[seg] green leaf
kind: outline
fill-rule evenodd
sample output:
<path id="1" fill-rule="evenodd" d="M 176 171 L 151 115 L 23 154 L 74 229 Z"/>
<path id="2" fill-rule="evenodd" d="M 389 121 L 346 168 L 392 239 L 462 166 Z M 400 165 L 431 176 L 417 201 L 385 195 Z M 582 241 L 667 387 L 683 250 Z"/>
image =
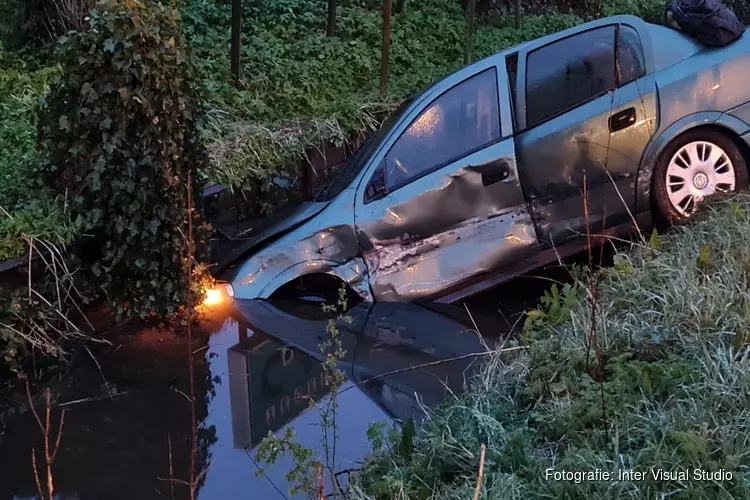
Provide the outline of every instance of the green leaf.
<path id="1" fill-rule="evenodd" d="M 662 247 L 659 239 L 659 235 L 655 227 L 652 231 L 649 242 L 649 247 L 654 250 L 661 250 Z"/>
<path id="2" fill-rule="evenodd" d="M 59 117 L 58 122 L 58 127 L 61 131 L 70 132 L 71 130 L 71 126 L 67 116 L 64 115 Z"/>
<path id="3" fill-rule="evenodd" d="M 744 347 L 746 335 L 744 331 L 738 330 L 735 334 L 733 341 L 733 347 L 736 352 L 740 351 Z"/>
<path id="4" fill-rule="evenodd" d="M 413 441 L 415 428 L 413 419 L 410 418 L 403 424 L 401 432 L 401 437 L 399 445 L 399 454 L 407 460 L 411 459 L 413 452 Z"/>
<path id="5" fill-rule="evenodd" d="M 647 371 L 644 370 L 641 374 L 641 378 L 640 385 L 643 391 L 647 394 L 651 394 L 652 392 L 652 386 L 650 378 Z"/>
<path id="6" fill-rule="evenodd" d="M 152 234 L 156 235 L 158 232 L 161 225 L 160 221 L 155 219 L 151 219 L 146 225 L 147 228 L 151 233 Z"/>
<path id="7" fill-rule="evenodd" d="M 711 257 L 711 248 L 709 244 L 705 244 L 701 246 L 699 252 L 698 265 L 697 265 L 700 270 L 704 271 L 708 271 Z"/>

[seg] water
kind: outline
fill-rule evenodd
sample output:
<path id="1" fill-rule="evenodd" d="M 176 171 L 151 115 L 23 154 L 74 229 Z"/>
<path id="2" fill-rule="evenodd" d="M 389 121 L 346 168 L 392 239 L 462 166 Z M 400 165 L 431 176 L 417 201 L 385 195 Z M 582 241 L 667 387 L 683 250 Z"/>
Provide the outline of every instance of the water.
<path id="1" fill-rule="evenodd" d="M 191 453 L 191 431 L 187 352 L 193 352 L 198 433 L 197 468 L 203 470 L 197 494 L 198 499 L 248 498 L 266 500 L 288 496 L 289 485 L 283 477 L 293 464 L 287 456 L 258 477 L 254 459 L 257 445 L 269 431 L 281 436 L 287 428 L 294 428 L 298 443 L 314 450 L 317 458 L 325 462 L 319 411 L 308 406 L 309 395 L 321 406 L 327 404 L 330 392 L 322 381 L 324 355 L 319 346 L 330 335 L 325 330 L 333 316 L 319 307 L 290 302 L 239 301 L 232 310 L 216 310 L 206 316 L 189 349 L 184 335 L 157 329 L 121 330 L 108 324 L 103 327 L 112 345 L 89 345 L 95 360 L 82 348 L 69 371 L 53 381 L 52 429 L 56 429 L 61 410 L 65 408 L 65 421 L 58 454 L 52 468 L 56 491 L 61 499 L 170 499 L 170 462 L 175 484 L 175 498 L 188 498 L 187 480 Z M 338 390 L 337 438 L 334 470 L 356 469 L 370 450 L 366 429 L 374 422 L 384 421 L 392 424 L 423 417 L 423 409 L 457 395 L 478 365 L 486 344 L 491 348 L 523 324 L 523 314 L 553 282 L 571 278 L 563 268 L 554 268 L 515 280 L 470 301 L 467 308 L 429 304 L 358 304 L 346 313 L 352 322 L 336 322 L 344 355 L 337 361 L 347 380 Z M 37 450 L 38 465 L 43 469 L 41 433 L 29 411 L 0 421 L 0 500 L 38 498 L 31 462 L 31 449 Z"/>
<path id="2" fill-rule="evenodd" d="M 461 308 L 427 308 L 413 304 L 358 304 L 346 314 L 352 322 L 338 321 L 339 338 L 345 353 L 337 363 L 347 380 L 338 390 L 336 458 L 325 458 L 319 411 L 308 404 L 311 396 L 320 408 L 330 397 L 321 363 L 326 357 L 319 346 L 328 336 L 326 329 L 332 317 L 317 306 L 249 301 L 237 303 L 234 312 L 217 312 L 204 322 L 192 350 L 196 352 L 196 414 L 200 424 L 197 463 L 203 472 L 197 498 L 285 498 L 290 485 L 283 478 L 293 465 L 287 456 L 258 476 L 254 449 L 269 431 L 278 435 L 293 427 L 299 444 L 313 449 L 321 461 L 331 462 L 334 470 L 356 469 L 371 449 L 366 437 L 369 425 L 382 420 L 391 424 L 421 418 L 424 409 L 460 391 L 466 378 L 478 367 L 477 357 L 493 339 L 482 339 L 469 329 L 482 315 L 469 318 Z M 54 385 L 53 430 L 63 407 L 66 412 L 60 450 L 52 467 L 57 491 L 61 498 L 99 499 L 170 498 L 170 444 L 173 477 L 186 481 L 189 468 L 191 433 L 186 341 L 165 331 L 146 329 L 112 336 L 113 345 L 94 352 L 98 365 L 86 356 L 74 363 L 74 369 Z M 0 439 L 0 500 L 37 497 L 31 462 L 31 447 L 41 450 L 41 434 L 29 412 L 9 420 Z M 188 488 L 181 483 L 175 485 L 177 498 L 185 498 Z"/>

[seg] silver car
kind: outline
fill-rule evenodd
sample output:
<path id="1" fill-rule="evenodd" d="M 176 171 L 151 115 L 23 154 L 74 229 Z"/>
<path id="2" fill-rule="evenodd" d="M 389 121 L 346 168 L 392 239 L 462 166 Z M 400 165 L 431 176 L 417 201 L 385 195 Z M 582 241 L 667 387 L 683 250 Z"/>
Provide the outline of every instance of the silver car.
<path id="1" fill-rule="evenodd" d="M 368 301 L 411 301 L 420 298 L 452 303 L 564 255 L 582 250 L 587 234 L 612 234 L 652 223 L 652 215 L 668 223 L 690 216 L 703 198 L 717 191 L 732 191 L 747 185 L 750 129 L 750 87 L 744 79 L 750 72 L 750 34 L 722 49 L 709 49 L 682 33 L 628 15 L 602 19 L 510 48 L 462 69 L 404 103 L 359 149 L 315 201 L 304 203 L 246 241 L 231 258 L 231 291 L 237 298 L 262 298 L 290 294 L 309 299 L 330 300 L 343 282 L 353 293 Z"/>

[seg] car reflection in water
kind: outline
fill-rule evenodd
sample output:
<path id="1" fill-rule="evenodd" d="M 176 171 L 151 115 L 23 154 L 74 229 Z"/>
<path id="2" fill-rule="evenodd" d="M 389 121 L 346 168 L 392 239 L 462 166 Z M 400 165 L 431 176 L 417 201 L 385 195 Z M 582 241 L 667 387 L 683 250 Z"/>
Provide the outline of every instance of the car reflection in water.
<path id="1" fill-rule="evenodd" d="M 423 408 L 439 404 L 448 396 L 459 393 L 479 365 L 479 359 L 495 342 L 481 339 L 472 328 L 474 319 L 453 306 L 430 306 L 413 303 L 358 303 L 346 313 L 347 320 L 336 319 L 336 313 L 325 313 L 320 306 L 288 301 L 237 300 L 231 316 L 211 340 L 210 350 L 216 355 L 210 361 L 212 374 L 221 376 L 215 363 L 222 363 L 228 372 L 211 402 L 206 427 L 213 426 L 218 435 L 200 498 L 210 498 L 239 493 L 247 486 L 257 490 L 258 498 L 272 498 L 289 489 L 282 476 L 294 465 L 288 457 L 265 471 L 265 477 L 255 477 L 247 468 L 247 458 L 237 459 L 237 454 L 244 454 L 254 462 L 254 449 L 269 432 L 280 435 L 288 425 L 294 428 L 299 443 L 312 448 L 323 457 L 319 411 L 310 410 L 310 399 L 320 403 L 330 396 L 322 364 L 327 355 L 319 346 L 331 335 L 326 331 L 330 321 L 335 321 L 344 354 L 336 365 L 348 379 L 339 389 L 338 435 L 339 443 L 334 469 L 339 470 L 355 468 L 371 449 L 365 435 L 372 422 L 418 420 L 424 416 Z M 226 414 L 228 406 L 231 410 L 231 427 Z"/>

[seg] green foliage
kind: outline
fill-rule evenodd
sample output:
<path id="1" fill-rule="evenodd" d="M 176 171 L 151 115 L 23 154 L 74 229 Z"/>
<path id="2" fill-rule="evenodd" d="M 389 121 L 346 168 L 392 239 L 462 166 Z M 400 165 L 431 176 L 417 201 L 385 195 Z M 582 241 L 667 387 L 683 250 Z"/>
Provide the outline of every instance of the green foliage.
<path id="1" fill-rule="evenodd" d="M 15 258 L 28 252 L 28 243 L 24 237 L 32 237 L 63 246 L 73 240 L 79 234 L 78 229 L 67 217 L 62 211 L 59 203 L 42 198 L 32 201 L 10 214 L 0 214 L 0 260 Z"/>
<path id="2" fill-rule="evenodd" d="M 602 16 L 609 16 L 627 14 L 635 14 L 642 18 L 648 22 L 657 23 L 663 23 L 665 14 L 665 8 L 666 2 L 659 0 L 608 0 L 602 4 Z"/>
<path id="3" fill-rule="evenodd" d="M 60 72 L 55 68 L 26 69 L 13 55 L 3 51 L 0 46 L 0 60 L 4 66 L 0 68 L 0 153 L 0 206 L 11 212 L 18 204 L 28 201 L 31 190 L 30 186 L 31 166 L 36 157 L 35 150 L 35 140 L 36 134 L 34 116 L 34 106 L 47 89 L 49 84 Z"/>
<path id="4" fill-rule="evenodd" d="M 52 80 L 60 73 L 55 67 L 38 68 L 34 61 L 26 61 L 15 53 L 6 52 L 0 44 L 0 260 L 18 257 L 28 252 L 28 246 L 22 235 L 39 237 L 57 243 L 70 243 L 77 236 L 77 230 L 65 214 L 63 204 L 46 190 L 39 190 L 32 187 L 33 172 L 32 167 L 37 158 L 35 148 L 36 136 L 34 108 Z"/>
<path id="5" fill-rule="evenodd" d="M 387 423 L 384 421 L 379 421 L 377 422 L 373 422 L 368 426 L 367 433 L 367 438 L 371 445 L 372 450 L 375 452 L 381 451 L 387 442 L 385 438 L 385 432 L 387 428 Z"/>
<path id="6" fill-rule="evenodd" d="M 477 57 L 486 57 L 509 47 L 578 25 L 585 21 L 581 16 L 574 14 L 561 14 L 552 11 L 551 13 L 526 16 L 522 18 L 521 27 L 517 29 L 514 25 L 485 27 L 478 30 L 474 47 L 474 52 Z"/>
<path id="7" fill-rule="evenodd" d="M 653 250 L 661 250 L 662 246 L 660 241 L 658 232 L 655 227 L 652 231 L 649 241 L 649 248 Z"/>
<path id="8" fill-rule="evenodd" d="M 700 270 L 704 271 L 708 271 L 711 260 L 711 248 L 709 244 L 703 244 L 699 250 L 698 260 L 697 265 Z"/>
<path id="9" fill-rule="evenodd" d="M 402 427 L 401 432 L 401 436 L 398 445 L 398 453 L 403 459 L 408 461 L 411 460 L 413 452 L 413 444 L 415 428 L 413 419 L 409 419 Z"/>
<path id="10" fill-rule="evenodd" d="M 120 317 L 171 316 L 186 302 L 186 260 L 178 256 L 186 256 L 188 180 L 192 177 L 192 198 L 200 201 L 200 173 L 207 161 L 198 133 L 198 123 L 203 111 L 192 68 L 182 47 L 179 11 L 158 3 L 123 0 L 104 4 L 104 10 L 91 12 L 90 29 L 60 39 L 59 57 L 63 75 L 54 82 L 41 110 L 38 138 L 45 158 L 37 172 L 37 178 L 67 197 L 73 220 L 84 230 L 103 238 L 102 256 L 92 270 L 115 313 Z M 201 230 L 195 230 L 194 240 L 200 242 Z"/>
<path id="11" fill-rule="evenodd" d="M 284 479 L 290 486 L 289 493 L 292 497 L 300 493 L 315 491 L 316 470 L 321 467 L 321 463 L 315 460 L 313 450 L 300 445 L 296 440 L 296 433 L 292 427 L 287 427 L 282 437 L 275 437 L 270 431 L 267 437 L 263 439 L 256 449 L 255 461 L 260 464 L 272 465 L 285 455 L 291 456 L 294 466 L 285 473 Z M 264 469 L 260 468 L 256 473 L 257 477 L 263 475 Z"/>
<path id="12" fill-rule="evenodd" d="M 606 269 L 596 290 L 592 280 L 581 280 L 577 286 L 585 293 L 548 292 L 540 309 L 556 320 L 531 323 L 520 349 L 495 355 L 486 364 L 464 394 L 433 411 L 415 434 L 412 459 L 404 462 L 396 450 L 379 448 L 366 462 L 360 474 L 350 482 L 353 499 L 429 498 L 434 499 L 471 498 L 477 479 L 479 446 L 487 446 L 482 498 L 570 498 L 593 499 L 658 498 L 669 495 L 681 498 L 750 498 L 750 422 L 748 411 L 750 396 L 750 347 L 746 342 L 750 321 L 747 291 L 750 285 L 750 221 L 732 215 L 750 210 L 750 195 L 744 193 L 713 202 L 687 225 L 677 227 L 658 238 L 662 251 L 636 244 L 618 259 L 622 269 Z M 679 470 L 729 471 L 734 477 L 729 481 L 666 480 L 555 482 L 544 478 L 547 467 L 558 471 Z M 596 334 L 601 363 L 590 345 L 592 295 L 597 297 Z M 696 267 L 696 256 L 710 247 L 709 265 Z"/>
<path id="13" fill-rule="evenodd" d="M 561 293 L 557 284 L 553 284 L 549 290 L 545 291 L 543 295 L 540 299 L 540 307 L 526 312 L 526 318 L 523 330 L 525 336 L 545 325 L 550 326 L 556 326 L 565 323 L 570 320 L 570 316 L 575 310 L 586 290 L 577 282 L 572 284 L 568 283 L 564 283 Z"/>

